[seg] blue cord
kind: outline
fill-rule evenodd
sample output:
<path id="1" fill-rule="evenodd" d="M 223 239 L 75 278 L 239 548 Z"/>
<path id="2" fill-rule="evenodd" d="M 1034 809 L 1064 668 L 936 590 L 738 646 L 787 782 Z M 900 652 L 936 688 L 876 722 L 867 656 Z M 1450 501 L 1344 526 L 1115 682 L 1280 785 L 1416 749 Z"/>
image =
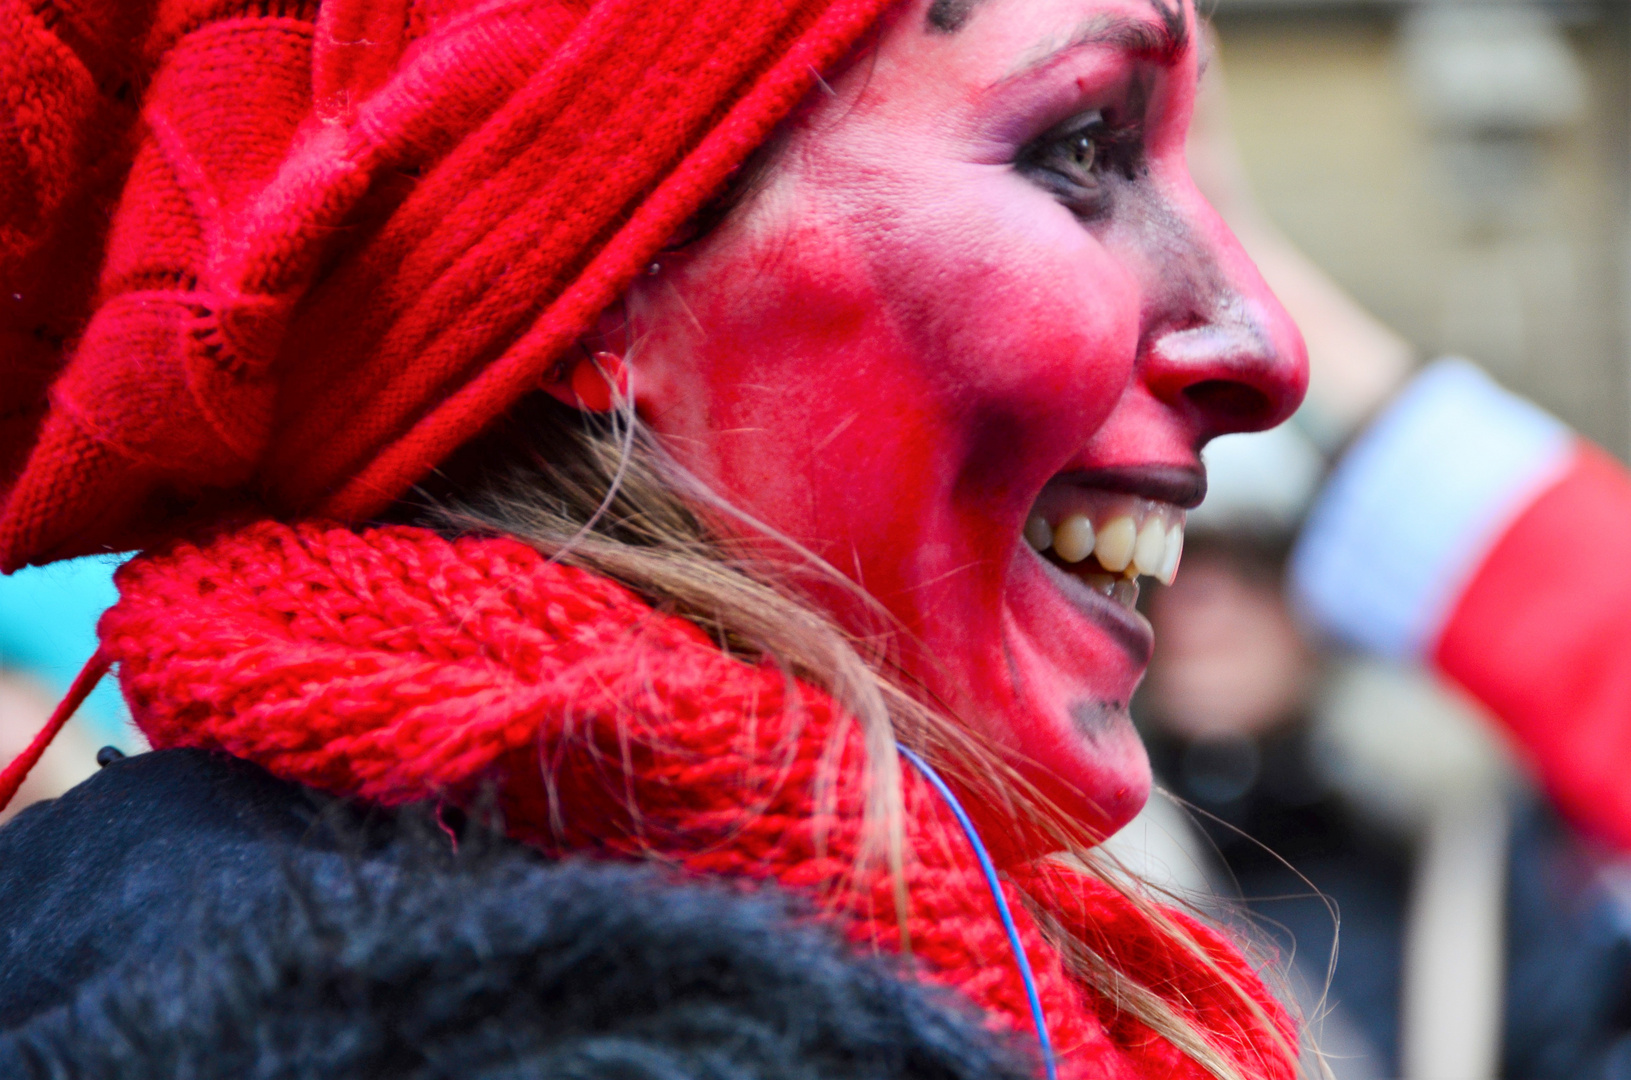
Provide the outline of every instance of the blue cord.
<path id="1" fill-rule="evenodd" d="M 1027 996 L 1048 1080 L 1057 1080 L 1056 1062 L 1034 976 L 1007 902 L 1001 889 L 995 866 L 970 818 L 945 782 L 929 764 L 913 751 L 901 746 L 898 752 L 916 768 L 938 793 L 952 811 L 968 840 L 979 862 L 1008 938 Z"/>

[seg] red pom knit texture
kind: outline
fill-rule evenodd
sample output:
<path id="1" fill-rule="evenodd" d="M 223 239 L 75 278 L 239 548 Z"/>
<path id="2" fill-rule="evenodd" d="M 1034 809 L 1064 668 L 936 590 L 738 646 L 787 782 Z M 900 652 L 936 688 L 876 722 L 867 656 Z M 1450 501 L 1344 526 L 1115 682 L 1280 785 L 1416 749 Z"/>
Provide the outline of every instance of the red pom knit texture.
<path id="1" fill-rule="evenodd" d="M 250 500 L 281 515 L 363 518 L 376 512 L 526 392 L 891 2 L 886 0 L 323 0 L 103 0 L 0 0 L 0 79 L 8 125 L 0 147 L 0 513 L 0 569 L 93 551 L 139 547 Z"/>
<path id="2" fill-rule="evenodd" d="M 664 860 L 696 873 L 777 882 L 823 899 L 860 940 L 891 950 L 900 945 L 890 878 L 881 866 L 856 873 L 866 780 L 862 735 L 825 694 L 770 667 L 731 658 L 685 620 L 661 614 L 620 586 L 580 569 L 553 564 L 521 543 L 497 538 L 444 539 L 422 529 L 386 528 L 359 534 L 340 527 L 266 525 L 136 558 L 118 572 L 121 600 L 102 620 L 103 650 L 117 662 L 133 715 L 155 746 L 215 748 L 251 760 L 290 780 L 390 804 L 433 798 L 459 803 L 495 796 L 509 832 L 552 851 Z M 1115 890 L 1042 861 L 1009 869 L 1008 890 L 1065 1075 L 1075 1077 L 1200 1077 L 1204 1075 L 1165 1040 L 1074 980 L 1023 908 L 1019 888 L 1189 1017 L 1252 1076 L 1289 1077 L 1292 1069 L 1212 971 L 1182 954 Z M 957 987 L 1005 1027 L 1030 1032 L 1026 995 L 977 863 L 950 814 L 918 776 L 905 778 L 911 944 L 926 976 Z M 1234 947 L 1175 913 L 1288 1033 L 1291 1025 Z"/>

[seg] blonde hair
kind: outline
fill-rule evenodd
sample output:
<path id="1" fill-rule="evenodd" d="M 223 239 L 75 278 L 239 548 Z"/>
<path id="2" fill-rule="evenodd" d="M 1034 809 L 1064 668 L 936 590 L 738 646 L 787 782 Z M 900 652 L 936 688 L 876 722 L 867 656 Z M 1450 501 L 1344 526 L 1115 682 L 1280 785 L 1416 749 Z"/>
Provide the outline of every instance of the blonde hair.
<path id="1" fill-rule="evenodd" d="M 907 744 L 937 767 L 986 787 L 981 793 L 1044 831 L 1057 845 L 1060 861 L 1115 888 L 1179 951 L 1211 970 L 1234 993 L 1262 1033 L 1294 1060 L 1298 1052 L 1256 997 L 1107 855 L 1094 849 L 1100 838 L 1061 812 L 992 747 L 927 697 L 894 663 L 895 624 L 883 607 L 822 559 L 730 505 L 675 462 L 623 401 L 607 417 L 578 412 L 538 393 L 445 468 L 427 492 L 433 521 L 444 530 L 501 532 L 526 542 L 553 560 L 593 569 L 698 625 L 729 652 L 772 658 L 789 675 L 825 690 L 859 726 L 867 749 L 868 784 L 861 859 L 885 858 L 895 881 L 897 913 L 905 929 L 904 836 L 899 742 Z M 1175 1045 L 1217 1080 L 1251 1080 L 1222 1050 L 1157 992 L 1141 984 L 1033 903 L 1031 912 L 1077 978 Z M 842 627 L 809 597 L 817 585 L 854 595 L 866 615 L 863 629 Z"/>

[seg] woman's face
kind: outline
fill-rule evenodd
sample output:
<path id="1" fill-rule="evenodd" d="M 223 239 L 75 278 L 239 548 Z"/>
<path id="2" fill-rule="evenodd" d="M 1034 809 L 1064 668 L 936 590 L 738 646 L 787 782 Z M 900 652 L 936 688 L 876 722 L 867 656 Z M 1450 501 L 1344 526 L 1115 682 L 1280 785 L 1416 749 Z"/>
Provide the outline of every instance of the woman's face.
<path id="1" fill-rule="evenodd" d="M 742 509 L 821 555 L 887 608 L 902 626 L 903 665 L 954 713 L 989 737 L 1065 808 L 1107 833 L 1123 824 L 1147 798 L 1149 768 L 1125 709 L 1152 653 L 1151 627 L 1132 609 L 1129 572 L 1170 570 L 1181 512 L 1205 491 L 1199 448 L 1215 434 L 1274 425 L 1298 404 L 1307 374 L 1300 335 L 1187 175 L 1183 148 L 1200 59 L 1193 11 L 1152 0 L 913 0 L 898 7 L 873 41 L 786 126 L 767 177 L 721 226 L 637 284 L 627 303 L 637 404 L 679 459 Z M 835 599 L 841 615 L 860 624 L 858 606 Z M 1091 524 L 1096 553 L 1079 558 Z"/>

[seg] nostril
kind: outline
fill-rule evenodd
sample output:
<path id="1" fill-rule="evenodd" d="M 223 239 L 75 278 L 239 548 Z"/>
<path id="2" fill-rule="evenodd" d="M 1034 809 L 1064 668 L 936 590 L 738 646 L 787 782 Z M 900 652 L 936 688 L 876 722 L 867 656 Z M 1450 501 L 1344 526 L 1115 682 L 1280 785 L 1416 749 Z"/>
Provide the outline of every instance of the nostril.
<path id="1" fill-rule="evenodd" d="M 1271 397 L 1261 390 L 1246 383 L 1221 378 L 1197 382 L 1183 389 L 1184 396 L 1211 420 L 1212 424 L 1219 432 L 1257 430 L 1271 425 L 1278 417 L 1279 411 Z"/>

